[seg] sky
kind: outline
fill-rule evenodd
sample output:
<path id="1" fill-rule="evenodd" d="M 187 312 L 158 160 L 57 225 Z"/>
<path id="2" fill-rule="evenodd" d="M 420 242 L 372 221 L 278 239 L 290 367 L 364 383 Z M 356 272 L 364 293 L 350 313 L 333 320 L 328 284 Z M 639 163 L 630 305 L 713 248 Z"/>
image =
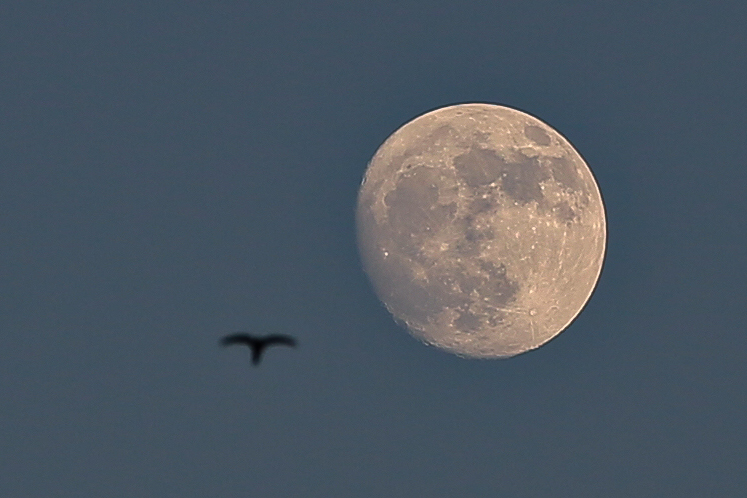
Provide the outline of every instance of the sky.
<path id="1" fill-rule="evenodd" d="M 480 497 L 668 497 L 743 496 L 747 491 L 747 314 L 744 310 L 747 230 L 747 91 L 747 6 L 744 2 L 466 1 L 116 2 L 23 0 L 0 3 L 0 497 L 6 497 Z M 572 142 L 590 165 L 605 200 L 609 233 L 605 266 L 592 300 L 568 329 L 540 349 L 506 360 L 466 360 L 423 344 L 397 325 L 376 297 L 361 265 L 355 239 L 355 203 L 367 163 L 381 143 L 402 124 L 434 108 L 462 102 L 493 102 L 524 110 L 553 126 Z M 218 347 L 220 336 L 238 330 L 292 334 L 300 347 L 269 350 L 260 368 L 252 368 L 246 351 Z"/>

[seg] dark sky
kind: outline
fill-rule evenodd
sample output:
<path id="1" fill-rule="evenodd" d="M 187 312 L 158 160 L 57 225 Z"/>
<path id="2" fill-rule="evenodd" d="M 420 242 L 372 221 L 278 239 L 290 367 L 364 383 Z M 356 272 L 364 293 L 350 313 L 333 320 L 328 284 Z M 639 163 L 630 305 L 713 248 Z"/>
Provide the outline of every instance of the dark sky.
<path id="1" fill-rule="evenodd" d="M 669 497 L 744 496 L 747 491 L 747 319 L 743 301 L 747 294 L 747 90 L 747 2 L 470 1 L 308 2 L 49 2 L 26 0 L 0 3 L 0 496 L 5 497 L 455 497 Z M 606 204 L 609 234 L 606 264 L 593 299 L 569 329 L 541 349 L 507 360 L 468 361 L 421 344 L 396 325 L 374 294 L 358 260 L 353 211 L 366 164 L 382 141 L 403 123 L 438 106 L 475 101 L 500 103 L 528 111 L 562 132 L 581 151 L 599 182 Z M 286 332 L 299 338 L 299 349 L 270 349 L 261 368 L 252 368 L 246 351 L 220 349 L 220 335 L 241 330 Z"/>

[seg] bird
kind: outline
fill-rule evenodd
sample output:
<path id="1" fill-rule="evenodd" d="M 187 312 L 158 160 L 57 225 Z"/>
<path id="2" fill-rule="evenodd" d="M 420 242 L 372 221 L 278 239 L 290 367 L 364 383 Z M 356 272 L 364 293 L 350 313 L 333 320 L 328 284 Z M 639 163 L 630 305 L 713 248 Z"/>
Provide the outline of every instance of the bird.
<path id="1" fill-rule="evenodd" d="M 277 345 L 283 345 L 293 347 L 297 344 L 295 338 L 287 335 L 273 334 L 262 336 L 258 336 L 243 332 L 239 332 L 227 335 L 221 339 L 222 346 L 229 346 L 237 344 L 245 345 L 251 348 L 252 352 L 252 362 L 255 366 L 259 364 L 261 360 L 262 354 L 268 346 Z"/>

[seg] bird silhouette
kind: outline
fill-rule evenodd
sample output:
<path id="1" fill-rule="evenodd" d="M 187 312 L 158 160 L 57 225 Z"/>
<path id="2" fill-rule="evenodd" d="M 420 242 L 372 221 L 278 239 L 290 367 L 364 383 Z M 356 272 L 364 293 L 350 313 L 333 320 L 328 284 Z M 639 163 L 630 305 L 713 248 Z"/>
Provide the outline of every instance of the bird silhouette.
<path id="1" fill-rule="evenodd" d="M 268 346 L 279 345 L 283 345 L 292 347 L 296 347 L 296 340 L 291 336 L 276 334 L 261 336 L 257 336 L 242 332 L 239 332 L 225 336 L 221 340 L 222 346 L 229 346 L 237 344 L 245 345 L 251 348 L 252 352 L 252 362 L 254 366 L 259 364 L 264 351 Z"/>

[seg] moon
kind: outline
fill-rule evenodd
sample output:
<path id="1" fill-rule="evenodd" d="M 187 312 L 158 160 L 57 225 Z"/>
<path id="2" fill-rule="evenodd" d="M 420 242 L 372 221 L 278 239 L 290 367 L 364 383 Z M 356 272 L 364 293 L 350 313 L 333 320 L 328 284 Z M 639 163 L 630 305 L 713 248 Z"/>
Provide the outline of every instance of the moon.
<path id="1" fill-rule="evenodd" d="M 601 193 L 589 166 L 567 139 L 543 121 L 519 110 L 495 104 L 473 103 L 443 107 L 419 116 L 394 132 L 378 149 L 368 165 L 359 191 L 356 215 L 358 246 L 364 268 L 376 293 L 396 321 L 421 341 L 466 358 L 508 358 L 539 347 L 565 330 L 589 301 L 602 270 L 606 247 L 606 217 Z"/>

